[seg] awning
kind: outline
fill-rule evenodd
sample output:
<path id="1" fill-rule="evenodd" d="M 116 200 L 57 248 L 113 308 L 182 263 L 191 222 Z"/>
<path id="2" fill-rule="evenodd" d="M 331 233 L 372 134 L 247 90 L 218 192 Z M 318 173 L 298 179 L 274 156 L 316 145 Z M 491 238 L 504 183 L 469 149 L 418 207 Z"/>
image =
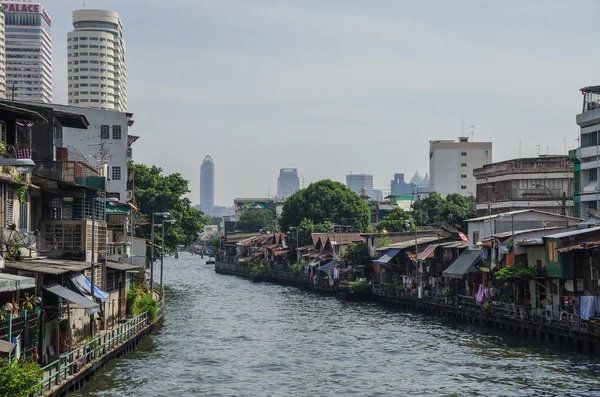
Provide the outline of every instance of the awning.
<path id="1" fill-rule="evenodd" d="M 389 249 L 383 256 L 374 261 L 375 263 L 380 265 L 384 265 L 388 264 L 389 261 L 401 251 L 401 249 Z"/>
<path id="2" fill-rule="evenodd" d="M 331 261 L 324 265 L 319 268 L 320 271 L 326 271 L 334 267 L 337 262 L 335 259 Z"/>
<path id="3" fill-rule="evenodd" d="M 0 276 L 0 292 L 11 292 L 31 288 L 35 288 L 35 278 L 26 277 L 9 274 L 3 273 Z"/>
<path id="4" fill-rule="evenodd" d="M 424 250 L 418 254 L 417 258 L 419 261 L 423 261 L 428 258 L 431 258 L 434 254 L 435 249 L 440 245 L 436 244 L 432 244 L 434 245 L 430 245 Z"/>
<path id="5" fill-rule="evenodd" d="M 462 279 L 465 274 L 469 272 L 472 267 L 480 258 L 480 250 L 466 250 L 451 264 L 447 269 L 443 271 L 443 277 L 448 278 L 453 278 Z"/>
<path id="6" fill-rule="evenodd" d="M 50 292 L 79 306 L 85 309 L 88 315 L 91 315 L 100 312 L 100 305 L 87 298 L 84 296 L 55 283 L 54 285 L 44 286 L 43 288 Z"/>
<path id="7" fill-rule="evenodd" d="M 71 279 L 76 287 L 82 294 L 91 296 L 91 281 L 86 277 L 82 273 L 72 277 Z M 100 299 L 102 303 L 109 297 L 109 293 L 106 292 L 100 289 L 96 286 L 94 286 L 94 297 Z"/>

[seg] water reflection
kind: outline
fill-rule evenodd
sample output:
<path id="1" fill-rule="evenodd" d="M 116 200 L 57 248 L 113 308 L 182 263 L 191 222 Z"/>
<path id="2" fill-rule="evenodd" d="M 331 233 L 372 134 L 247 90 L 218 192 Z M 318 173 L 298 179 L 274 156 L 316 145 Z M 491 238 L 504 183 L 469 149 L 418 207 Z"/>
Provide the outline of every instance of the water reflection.
<path id="1" fill-rule="evenodd" d="M 466 327 L 444 319 L 398 312 L 377 305 L 345 303 L 332 298 L 316 296 L 293 288 L 267 284 L 254 284 L 242 279 L 215 274 L 211 267 L 201 263 L 199 257 L 183 255 L 178 260 L 168 259 L 165 268 L 166 292 L 168 297 L 165 323 L 158 333 L 145 340 L 134 353 L 109 363 L 78 396 L 353 396 L 600 396 L 600 360 L 576 354 L 556 344 L 541 344 L 512 335 L 475 327 Z"/>

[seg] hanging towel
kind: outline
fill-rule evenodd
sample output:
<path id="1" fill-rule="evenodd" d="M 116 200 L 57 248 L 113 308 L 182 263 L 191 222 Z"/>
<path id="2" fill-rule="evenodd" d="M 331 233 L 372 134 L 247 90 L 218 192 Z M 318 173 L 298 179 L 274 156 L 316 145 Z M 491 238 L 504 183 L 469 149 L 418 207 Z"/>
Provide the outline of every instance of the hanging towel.
<path id="1" fill-rule="evenodd" d="M 484 296 L 483 285 L 481 284 L 480 283 L 478 292 L 476 296 L 476 301 L 480 303 L 483 303 L 484 299 Z"/>
<path id="2" fill-rule="evenodd" d="M 589 320 L 594 314 L 594 296 L 581 296 L 580 299 L 580 318 L 583 320 Z"/>

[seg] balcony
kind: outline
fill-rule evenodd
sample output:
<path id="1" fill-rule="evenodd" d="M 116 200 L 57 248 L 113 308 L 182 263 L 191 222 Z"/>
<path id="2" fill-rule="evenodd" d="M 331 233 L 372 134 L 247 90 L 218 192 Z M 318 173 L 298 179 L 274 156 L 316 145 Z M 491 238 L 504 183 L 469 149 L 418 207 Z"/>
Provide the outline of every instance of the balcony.
<path id="1" fill-rule="evenodd" d="M 85 220 L 42 220 L 40 234 L 38 244 L 38 250 L 40 254 L 49 258 L 64 258 L 79 259 L 90 262 L 92 258 L 91 254 L 92 250 L 92 220 L 87 219 Z M 102 221 L 95 221 L 95 261 L 105 260 L 107 252 L 107 229 L 106 222 Z"/>
<path id="2" fill-rule="evenodd" d="M 36 161 L 36 167 L 33 173 L 36 176 L 42 177 L 65 182 L 75 183 L 89 177 L 100 177 L 99 171 L 96 168 L 80 162 L 74 161 Z"/>

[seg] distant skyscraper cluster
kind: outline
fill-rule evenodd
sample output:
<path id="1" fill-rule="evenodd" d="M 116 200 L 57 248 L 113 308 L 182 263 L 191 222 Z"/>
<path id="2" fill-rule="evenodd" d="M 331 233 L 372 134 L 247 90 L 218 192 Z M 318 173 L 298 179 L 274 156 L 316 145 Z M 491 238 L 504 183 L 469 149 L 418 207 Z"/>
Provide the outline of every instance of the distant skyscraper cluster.
<path id="1" fill-rule="evenodd" d="M 277 197 L 281 199 L 287 198 L 300 189 L 300 179 L 296 168 L 282 168 L 279 175 L 278 180 L 278 184 Z"/>
<path id="2" fill-rule="evenodd" d="M 200 210 L 207 214 L 212 215 L 215 204 L 215 185 L 214 170 L 215 168 L 213 160 L 210 156 L 206 156 L 201 166 L 200 175 Z"/>

